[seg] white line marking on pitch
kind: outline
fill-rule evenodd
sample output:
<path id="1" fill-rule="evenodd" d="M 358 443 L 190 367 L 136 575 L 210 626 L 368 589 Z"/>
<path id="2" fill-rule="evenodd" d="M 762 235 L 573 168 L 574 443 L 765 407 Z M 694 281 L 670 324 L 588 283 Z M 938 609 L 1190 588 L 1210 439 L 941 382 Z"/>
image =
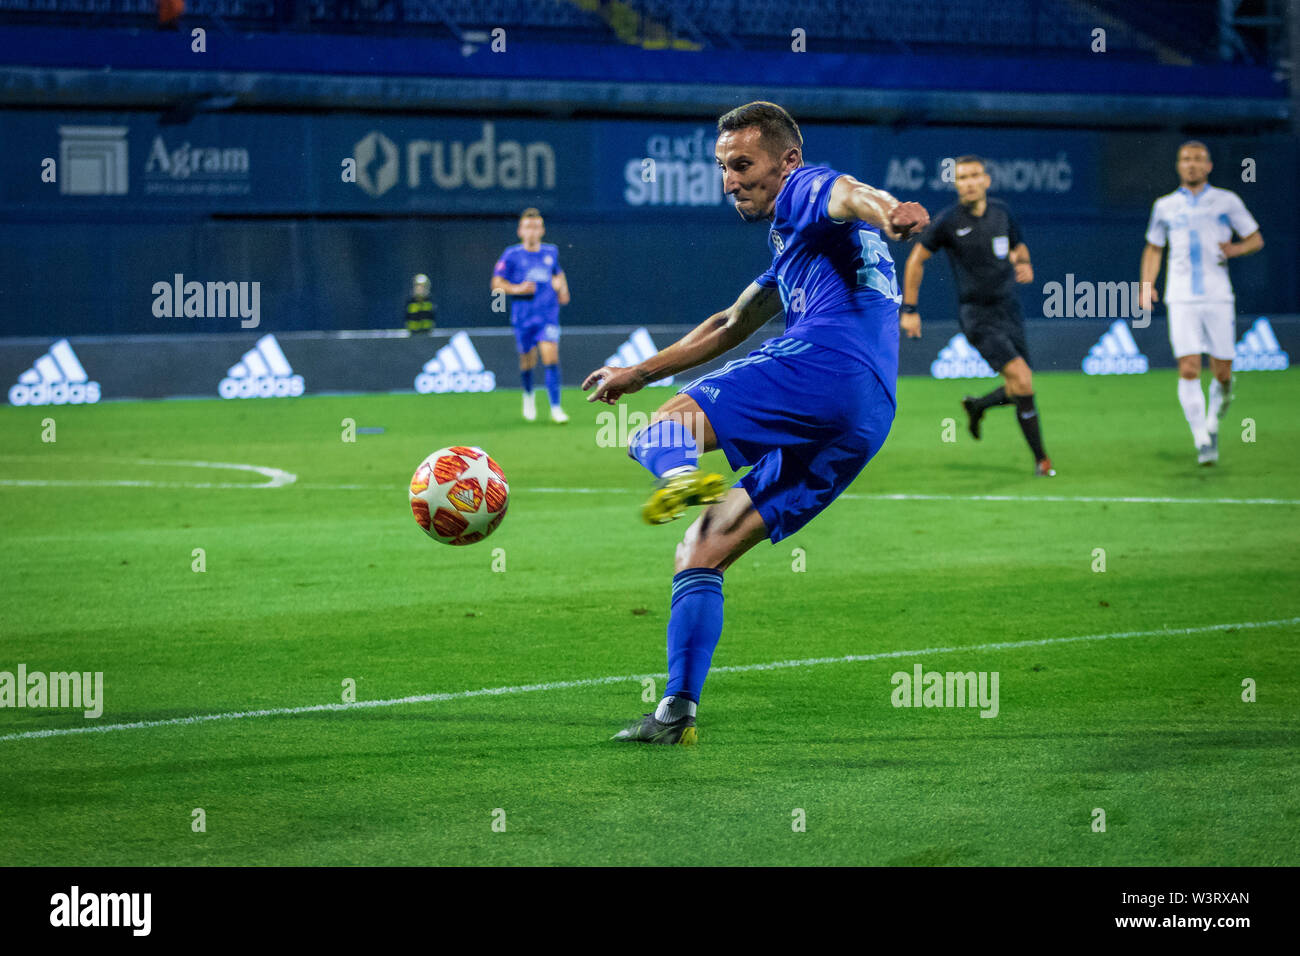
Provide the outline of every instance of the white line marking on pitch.
<path id="1" fill-rule="evenodd" d="M 1204 498 L 1117 496 L 1009 495 L 977 495 L 890 493 L 862 494 L 844 493 L 838 499 L 850 500 L 915 501 L 1053 502 L 1068 503 L 1203 504 L 1264 505 L 1300 506 L 1300 499 L 1262 498 Z M 517 487 L 512 493 L 569 494 L 618 494 L 628 489 L 610 488 Z M 375 491 L 392 490 L 391 486 L 362 484 L 324 484 L 302 483 L 294 487 L 304 490 L 360 490 Z"/>
<path id="2" fill-rule="evenodd" d="M 0 742 L 201 723 L 205 722 L 383 707 L 578 688 L 639 681 L 646 678 L 667 679 L 665 673 L 649 673 L 508 686 L 465 691 L 424 694 L 398 698 L 348 703 L 333 703 L 213 714 L 127 723 L 30 731 L 0 736 Z M 710 673 L 741 673 L 841 663 L 852 663 L 959 652 L 1003 650 L 1081 642 L 1156 636 L 1182 636 L 1220 631 L 1284 627 L 1300 624 L 1300 616 L 1286 619 L 1175 629 L 1165 629 L 991 643 L 961 647 L 943 647 L 782 661 L 755 664 L 712 667 Z"/>
<path id="3" fill-rule="evenodd" d="M 211 482 L 179 482 L 139 480 L 83 479 L 0 479 L 0 486 L 25 487 L 121 487 L 223 489 L 252 488 L 264 489 L 281 487 L 293 484 L 297 481 L 297 475 L 277 468 L 246 464 L 198 461 L 168 461 L 149 459 L 95 459 L 99 461 L 112 461 L 138 465 L 200 468 L 233 470 L 257 474 L 269 479 L 260 483 L 238 482 L 219 483 Z"/>

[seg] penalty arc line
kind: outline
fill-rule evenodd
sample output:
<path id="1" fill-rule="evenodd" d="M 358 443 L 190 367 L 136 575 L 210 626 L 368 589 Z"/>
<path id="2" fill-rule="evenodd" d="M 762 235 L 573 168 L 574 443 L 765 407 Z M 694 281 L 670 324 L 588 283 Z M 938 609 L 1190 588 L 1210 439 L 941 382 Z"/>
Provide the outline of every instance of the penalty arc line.
<path id="1" fill-rule="evenodd" d="M 189 725 L 207 722 L 355 710 L 579 688 L 666 678 L 664 673 L 633 674 L 427 694 L 378 700 L 285 707 L 73 728 L 59 728 L 0 735 L 0 742 L 161 727 Z M 1300 623 L 1300 616 L 1278 620 L 1214 625 L 1189 628 L 1133 631 L 991 643 L 961 647 L 942 647 L 768 662 L 757 664 L 720 666 L 711 669 L 711 673 L 743 673 L 842 663 L 855 663 L 961 652 L 979 652 L 1048 646 L 1071 643 L 1159 636 L 1182 636 L 1225 631 L 1294 626 Z"/>

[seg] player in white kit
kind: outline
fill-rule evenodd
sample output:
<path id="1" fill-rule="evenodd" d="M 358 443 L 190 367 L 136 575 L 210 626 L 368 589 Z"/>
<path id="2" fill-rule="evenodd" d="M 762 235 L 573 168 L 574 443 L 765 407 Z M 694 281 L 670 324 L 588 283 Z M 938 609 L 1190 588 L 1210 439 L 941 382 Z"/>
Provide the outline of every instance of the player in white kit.
<path id="1" fill-rule="evenodd" d="M 1264 246 L 1258 224 L 1235 193 L 1208 185 L 1208 174 L 1213 168 L 1206 145 L 1190 140 L 1179 148 L 1176 167 L 1182 186 L 1154 202 L 1141 263 L 1142 308 L 1149 310 L 1157 297 L 1154 286 L 1166 245 L 1169 250 L 1165 297 L 1171 345 L 1179 366 L 1178 396 L 1203 466 L 1217 462 L 1219 421 L 1232 397 L 1232 362 L 1235 352 L 1235 302 L 1226 260 L 1256 252 Z M 1201 355 L 1208 352 L 1212 371 L 1208 405 L 1200 383 Z"/>

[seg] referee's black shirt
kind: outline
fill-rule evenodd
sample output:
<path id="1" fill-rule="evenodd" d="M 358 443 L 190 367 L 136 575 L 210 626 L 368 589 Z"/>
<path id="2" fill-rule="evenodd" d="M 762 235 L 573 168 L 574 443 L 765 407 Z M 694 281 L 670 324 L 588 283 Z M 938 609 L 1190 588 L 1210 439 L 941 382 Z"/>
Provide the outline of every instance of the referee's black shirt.
<path id="1" fill-rule="evenodd" d="M 992 305 L 1014 296 L 1014 267 L 1009 257 L 1010 251 L 1023 241 L 1019 228 L 1008 207 L 1000 200 L 988 198 L 984 215 L 975 218 L 960 202 L 943 210 L 921 236 L 920 243 L 932 254 L 946 247 L 958 287 L 959 302 Z"/>

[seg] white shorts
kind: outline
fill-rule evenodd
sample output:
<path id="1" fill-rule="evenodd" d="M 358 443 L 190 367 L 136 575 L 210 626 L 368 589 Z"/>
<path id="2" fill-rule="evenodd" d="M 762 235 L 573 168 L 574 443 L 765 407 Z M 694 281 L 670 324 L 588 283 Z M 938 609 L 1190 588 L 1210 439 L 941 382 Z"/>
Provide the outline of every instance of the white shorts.
<path id="1" fill-rule="evenodd" d="M 1195 303 L 1167 303 L 1169 334 L 1174 356 L 1179 357 L 1207 353 L 1214 358 L 1222 360 L 1232 360 L 1235 355 L 1235 303 L 1230 301 Z"/>

